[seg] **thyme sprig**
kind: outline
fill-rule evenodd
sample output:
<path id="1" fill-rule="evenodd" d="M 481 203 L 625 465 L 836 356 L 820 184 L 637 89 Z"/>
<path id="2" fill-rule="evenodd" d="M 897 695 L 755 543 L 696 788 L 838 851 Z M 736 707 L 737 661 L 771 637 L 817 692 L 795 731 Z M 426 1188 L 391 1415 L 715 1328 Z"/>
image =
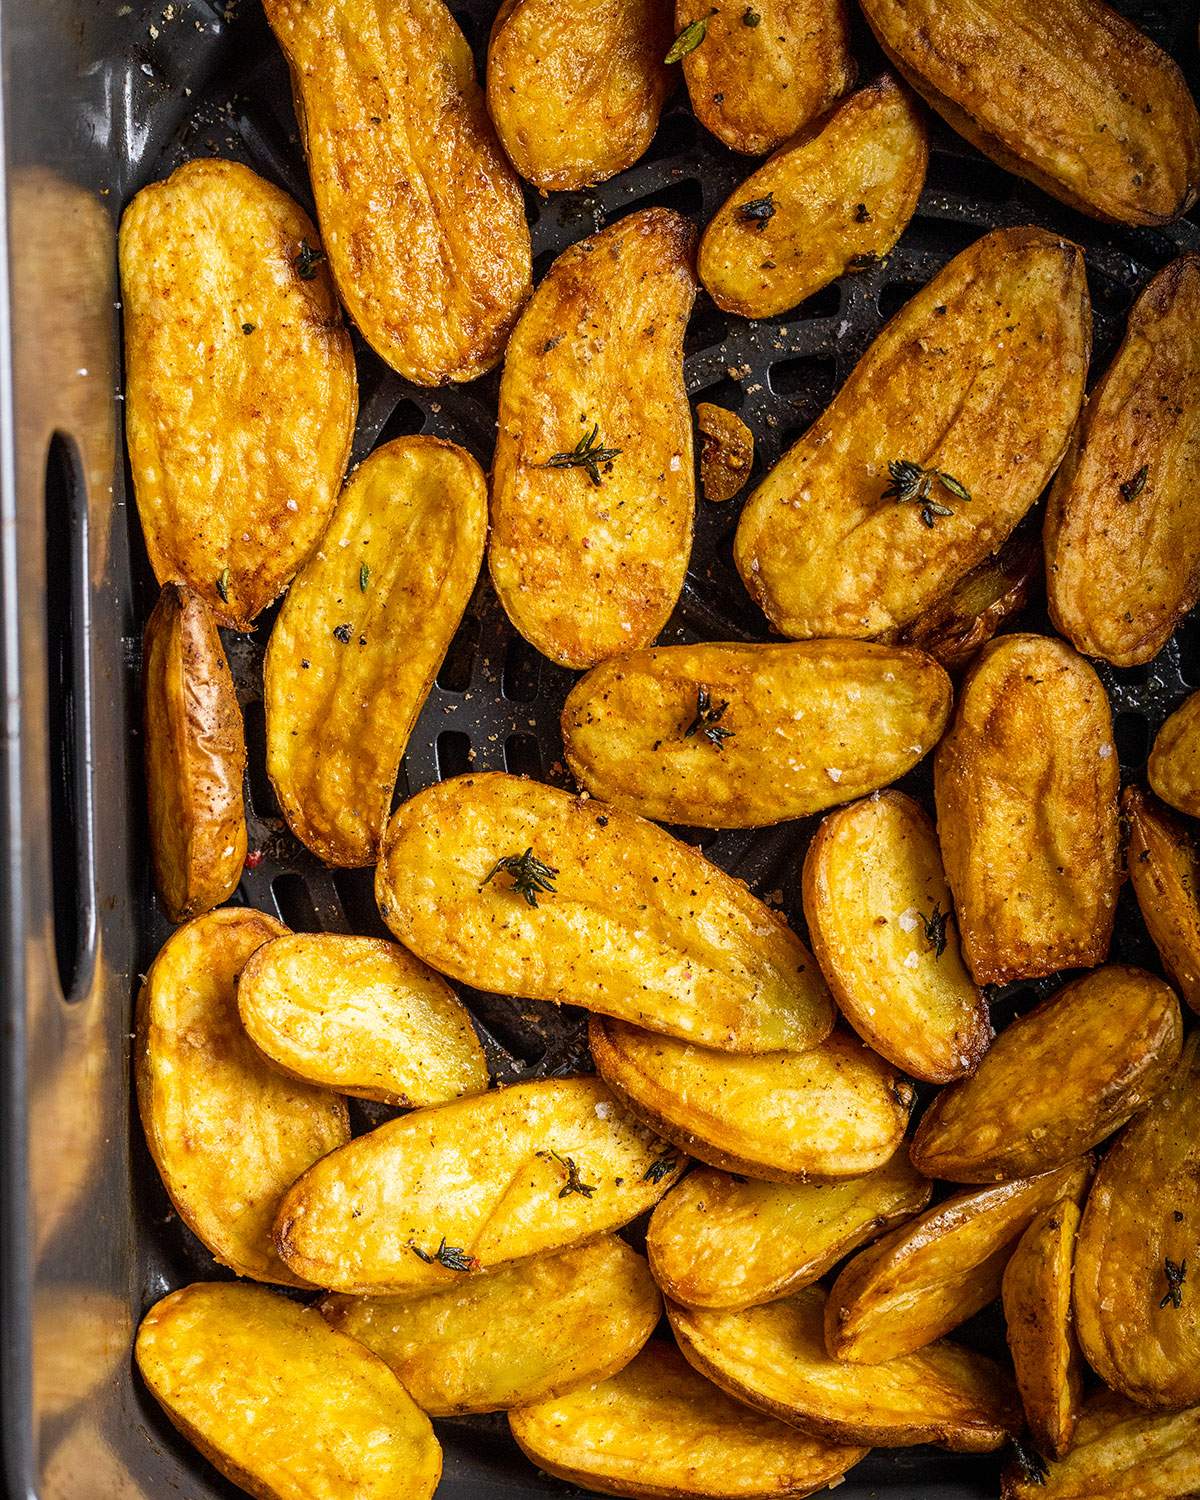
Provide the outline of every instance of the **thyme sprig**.
<path id="1" fill-rule="evenodd" d="M 599 437 L 598 423 L 593 423 L 591 430 L 569 451 L 556 453 L 538 467 L 561 468 L 583 468 L 594 485 L 599 486 L 602 482 L 600 465 L 609 465 L 623 451 L 619 448 L 604 447 Z"/>
<path id="2" fill-rule="evenodd" d="M 676 1169 L 678 1162 L 678 1156 L 673 1150 L 668 1149 L 658 1156 L 648 1167 L 643 1175 L 642 1181 L 656 1184 Z"/>
<path id="3" fill-rule="evenodd" d="M 302 239 L 300 248 L 293 260 L 293 265 L 300 280 L 307 281 L 314 279 L 317 273 L 317 267 L 326 260 L 325 252 L 318 248 L 311 246 L 306 239 Z"/>
<path id="4" fill-rule="evenodd" d="M 558 1195 L 561 1200 L 572 1194 L 578 1194 L 590 1200 L 599 1185 L 582 1182 L 578 1168 L 573 1158 L 560 1155 L 557 1151 L 550 1150 L 538 1153 L 544 1158 L 552 1160 L 562 1166 L 568 1176 Z"/>
<path id="5" fill-rule="evenodd" d="M 1119 485 L 1119 492 L 1122 500 L 1126 503 L 1131 503 L 1138 497 L 1145 485 L 1148 475 L 1148 465 L 1143 464 L 1130 479 L 1123 482 Z"/>
<path id="6" fill-rule="evenodd" d="M 431 1254 L 423 1250 L 410 1240 L 407 1247 L 421 1260 L 427 1264 L 439 1263 L 448 1269 L 458 1272 L 470 1272 L 478 1269 L 480 1264 L 477 1258 L 470 1255 L 462 1248 L 448 1246 L 443 1235 L 437 1250 Z"/>
<path id="7" fill-rule="evenodd" d="M 695 716 L 684 732 L 684 738 L 700 735 L 706 739 L 718 750 L 723 749 L 723 742 L 736 732 L 723 727 L 719 724 L 729 707 L 728 699 L 714 702 L 707 687 L 702 684 L 697 687 L 697 708 Z"/>
<path id="8" fill-rule="evenodd" d="M 899 503 L 912 503 L 920 506 L 920 517 L 924 525 L 931 529 L 935 526 L 937 517 L 948 517 L 954 514 L 953 510 L 933 497 L 934 487 L 938 485 L 960 502 L 969 502 L 972 497 L 966 487 L 954 476 L 933 468 L 926 468 L 910 460 L 891 460 L 887 466 L 891 481 L 882 498 L 895 500 Z"/>
<path id="9" fill-rule="evenodd" d="M 737 215 L 741 221 L 754 224 L 759 231 L 765 229 L 767 222 L 774 216 L 776 209 L 772 192 L 768 192 L 765 196 L 743 202 L 737 208 Z"/>
<path id="10" fill-rule="evenodd" d="M 519 855 L 509 855 L 499 859 L 485 877 L 480 887 L 481 892 L 501 871 L 512 876 L 512 889 L 524 898 L 530 907 L 538 907 L 538 892 L 554 894 L 556 889 L 554 882 L 559 872 L 557 868 L 549 866 L 537 858 L 531 846 Z"/>
<path id="11" fill-rule="evenodd" d="M 1167 1282 L 1167 1291 L 1159 1303 L 1160 1310 L 1169 1306 L 1178 1310 L 1182 1306 L 1183 1290 L 1187 1275 L 1188 1264 L 1186 1258 L 1177 1263 L 1168 1257 L 1164 1261 L 1164 1272 Z"/>
<path id="12" fill-rule="evenodd" d="M 929 916 L 919 913 L 924 929 L 924 935 L 927 943 L 934 953 L 935 959 L 939 959 L 945 951 L 947 944 L 946 928 L 950 915 L 949 911 L 943 913 L 940 908 L 940 903 L 935 903 Z"/>

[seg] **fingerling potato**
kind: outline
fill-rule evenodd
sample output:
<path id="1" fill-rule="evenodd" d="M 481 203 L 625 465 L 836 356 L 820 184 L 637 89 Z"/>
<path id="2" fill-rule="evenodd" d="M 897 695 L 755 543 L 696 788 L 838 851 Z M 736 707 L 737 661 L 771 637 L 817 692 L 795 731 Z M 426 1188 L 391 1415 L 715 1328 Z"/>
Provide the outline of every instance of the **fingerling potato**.
<path id="1" fill-rule="evenodd" d="M 1164 965 L 1191 1009 L 1200 1012 L 1200 855 L 1190 828 L 1140 788 L 1129 786 L 1122 795 L 1122 810 L 1129 828 L 1127 864 L 1140 912 Z"/>
<path id="2" fill-rule="evenodd" d="M 966 667 L 1006 621 L 1026 606 L 1035 580 L 1041 573 L 1042 547 L 1035 537 L 1022 526 L 993 557 L 989 557 L 957 581 L 948 594 L 905 628 L 900 641 L 926 651 L 952 673 Z"/>
<path id="3" fill-rule="evenodd" d="M 1173 807 L 1194 817 L 1200 817 L 1200 693 L 1194 693 L 1162 725 L 1155 739 L 1149 759 L 1147 774 L 1151 789 L 1164 801 Z"/>

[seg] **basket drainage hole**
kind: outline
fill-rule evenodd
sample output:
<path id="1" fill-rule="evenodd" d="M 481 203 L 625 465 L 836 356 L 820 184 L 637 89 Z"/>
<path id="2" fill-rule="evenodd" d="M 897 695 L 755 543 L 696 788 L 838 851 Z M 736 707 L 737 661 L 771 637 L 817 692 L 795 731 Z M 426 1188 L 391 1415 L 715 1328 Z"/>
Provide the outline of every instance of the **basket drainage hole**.
<path id="1" fill-rule="evenodd" d="M 436 757 L 439 780 L 444 780 L 465 773 L 471 769 L 472 763 L 471 741 L 468 735 L 460 731 L 445 731 L 438 735 L 436 742 Z"/>
<path id="2" fill-rule="evenodd" d="M 522 703 L 533 701 L 537 694 L 540 678 L 540 654 L 520 636 L 514 636 L 507 646 L 502 670 L 501 691 L 508 700 Z"/>
<path id="3" fill-rule="evenodd" d="M 479 620 L 468 615 L 462 620 L 436 676 L 436 685 L 444 691 L 460 693 L 465 691 L 470 685 L 480 642 L 481 629 Z"/>
<path id="4" fill-rule="evenodd" d="M 1149 727 L 1144 717 L 1137 712 L 1127 711 L 1116 714 L 1114 719 L 1113 732 L 1119 760 L 1121 765 L 1128 768 L 1140 768 L 1145 762 L 1149 752 L 1150 734 Z"/>
<path id="5" fill-rule="evenodd" d="M 506 771 L 512 774 L 538 778 L 542 777 L 543 769 L 540 747 L 534 735 L 523 733 L 513 733 L 506 738 L 504 745 L 504 763 Z"/>
<path id="6" fill-rule="evenodd" d="M 299 932 L 319 932 L 323 927 L 314 900 L 302 876 L 295 872 L 286 872 L 276 877 L 272 884 L 272 890 L 281 919 L 291 930 Z"/>
<path id="7" fill-rule="evenodd" d="M 278 818 L 282 816 L 267 770 L 265 710 L 262 700 L 253 700 L 245 705 L 243 715 L 247 754 L 247 771 L 251 807 L 259 818 Z"/>

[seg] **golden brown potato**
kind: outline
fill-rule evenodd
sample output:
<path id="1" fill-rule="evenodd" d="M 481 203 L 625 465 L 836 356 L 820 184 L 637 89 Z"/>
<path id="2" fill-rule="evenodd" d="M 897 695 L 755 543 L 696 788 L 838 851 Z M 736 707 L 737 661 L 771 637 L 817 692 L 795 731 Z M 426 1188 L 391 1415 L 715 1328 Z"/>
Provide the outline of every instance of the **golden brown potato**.
<path id="1" fill-rule="evenodd" d="M 706 1164 L 776 1183 L 803 1182 L 810 1176 L 857 1177 L 888 1162 L 904 1136 L 914 1092 L 857 1039 L 839 1031 L 806 1052 L 777 1052 L 760 1056 L 736 1056 L 644 1031 L 623 1022 L 592 1016 L 588 1033 L 596 1066 L 613 1091 L 657 1132 Z"/>
<path id="2" fill-rule="evenodd" d="M 654 1341 L 615 1377 L 559 1398 L 515 1410 L 508 1415 L 512 1434 L 528 1458 L 545 1472 L 589 1490 L 661 1500 L 778 1500 L 809 1495 L 839 1481 L 841 1475 L 866 1455 L 866 1447 L 836 1446 L 813 1438 L 730 1399 L 692 1369 L 670 1344 Z"/>
<path id="3" fill-rule="evenodd" d="M 993 641 L 981 652 L 960 690 L 953 726 L 937 748 L 934 764 L 938 833 L 948 881 L 954 896 L 964 957 L 977 984 L 1000 983 L 1103 963 L 1109 949 L 1120 879 L 1118 793 L 1119 769 L 1107 696 L 1093 668 L 1058 639 L 1013 633 Z"/>
<path id="4" fill-rule="evenodd" d="M 927 170 L 928 142 L 922 113 L 907 91 L 886 74 L 844 100 L 786 144 L 734 191 L 704 230 L 698 251 L 698 275 L 713 300 L 726 311 L 750 318 L 770 317 L 794 307 L 851 268 L 889 253 L 914 213 Z"/>
<path id="5" fill-rule="evenodd" d="M 325 1090 L 286 1077 L 267 1063 L 242 1030 L 235 995 L 236 978 L 246 961 L 262 944 L 287 932 L 273 918 L 247 908 L 223 908 L 190 921 L 167 940 L 148 972 L 139 996 L 136 1039 L 138 1105 L 149 1149 L 177 1213 L 220 1263 L 246 1277 L 292 1285 L 306 1285 L 279 1258 L 272 1243 L 272 1221 L 286 1189 L 315 1161 L 348 1141 L 350 1133 L 345 1102 Z"/>
<path id="6" fill-rule="evenodd" d="M 488 1073 L 483 1051 L 467 1011 L 443 979 L 398 945 L 370 938 L 323 933 L 289 934 L 265 943 L 248 961 L 237 980 L 237 1005 L 247 1036 L 274 1065 L 292 1076 L 347 1094 L 401 1106 L 433 1105 L 488 1088 Z"/>
<path id="7" fill-rule="evenodd" d="M 1194 693 L 1162 725 L 1156 737 L 1148 763 L 1148 780 L 1153 791 L 1171 806 L 1194 817 L 1200 817 L 1200 693 Z"/>
<path id="8" fill-rule="evenodd" d="M 826 411 L 764 478 L 743 509 L 735 541 L 735 560 L 746 587 L 779 632 L 796 638 L 889 636 L 904 628 L 940 601 L 956 582 L 1000 547 L 1039 495 L 1065 452 L 1081 403 L 1090 347 L 1090 308 L 1080 248 L 1041 229 L 1025 227 L 990 232 L 958 255 L 885 326 Z"/>
<path id="9" fill-rule="evenodd" d="M 939 1092 L 924 1115 L 911 1145 L 912 1162 L 926 1176 L 957 1182 L 982 1183 L 1031 1176 L 1078 1157 L 1103 1141 L 1164 1088 L 1181 1052 L 1183 1030 L 1178 999 L 1163 981 L 1139 969 L 1110 965 L 1074 981 L 1007 1026 L 972 1075 Z"/>
<path id="10" fill-rule="evenodd" d="M 1079 1339 L 1089 1363 L 1109 1385 L 1143 1406 L 1175 1410 L 1200 1403 L 1200 1295 L 1188 1278 L 1189 1260 L 1194 1276 L 1200 1271 L 1196 1250 L 1200 1210 L 1200 1033 L 1192 1032 L 1168 1088 L 1129 1126 L 1103 1161 L 1087 1203 L 1076 1251 L 1074 1298 Z"/>
<path id="11" fill-rule="evenodd" d="M 1127 865 L 1142 917 L 1165 966 L 1191 1009 L 1200 1012 L 1200 855 L 1191 830 L 1161 804 L 1140 789 L 1130 785 L 1123 793 L 1121 807 L 1129 829 Z"/>
<path id="12" fill-rule="evenodd" d="M 316 1311 L 260 1288 L 219 1283 L 197 1283 L 171 1294 L 156 1304 L 141 1322 L 135 1348 L 140 1373 L 174 1425 L 234 1484 L 262 1500 L 332 1500 L 430 1500 L 442 1472 L 441 1451 L 429 1421 L 385 1364 L 359 1343 L 333 1330 Z"/>
<path id="13" fill-rule="evenodd" d="M 268 771 L 284 815 L 296 836 L 330 865 L 355 866 L 375 864 L 409 735 L 472 593 L 482 560 L 487 528 L 487 484 L 477 462 L 457 446 L 428 436 L 401 437 L 377 450 L 357 469 L 342 495 L 319 550 L 293 582 L 272 630 L 264 670 Z"/>
<path id="14" fill-rule="evenodd" d="M 487 59 L 487 101 L 499 138 L 518 172 L 543 191 L 580 189 L 609 178 L 638 161 L 651 142 L 671 79 L 663 58 L 671 40 L 671 0 L 504 0 L 492 26 Z"/>
<path id="15" fill-rule="evenodd" d="M 929 653 L 952 673 L 966 666 L 1006 621 L 1026 606 L 1034 581 L 1041 572 L 1042 548 L 1037 539 L 1022 527 L 994 554 L 961 578 L 945 597 L 906 627 L 900 639 Z"/>
<path id="16" fill-rule="evenodd" d="M 532 781 L 496 773 L 451 779 L 421 792 L 399 808 L 388 827 L 375 887 L 381 913 L 399 941 L 443 973 L 483 990 L 580 1005 L 708 1046 L 749 1053 L 802 1049 L 823 1040 L 833 1025 L 832 1005 L 815 961 L 780 918 L 734 880 L 662 830 L 617 809 Z"/>
<path id="17" fill-rule="evenodd" d="M 151 848 L 156 884 L 169 919 L 179 923 L 219 905 L 233 893 L 240 878 L 247 847 L 243 786 L 246 755 L 243 725 L 233 680 L 216 625 L 202 598 L 184 584 L 166 584 L 146 626 L 143 662 L 145 754 Z"/>
<path id="18" fill-rule="evenodd" d="M 497 593 L 515 627 L 541 652 L 562 665 L 580 668 L 650 642 L 666 622 L 681 590 L 690 550 L 694 507 L 694 473 L 691 414 L 683 379 L 681 344 L 697 286 L 692 269 L 693 228 L 684 217 L 665 208 L 638 211 L 562 252 L 539 287 L 509 343 L 499 398 L 498 433 L 492 474 L 489 567 Z"/>
<path id="19" fill-rule="evenodd" d="M 333 1326 L 359 1340 L 387 1363 L 424 1411 L 436 1417 L 495 1411 L 555 1398 L 577 1386 L 607 1379 L 626 1365 L 643 1347 L 660 1318 L 662 1302 L 644 1259 L 618 1238 L 607 1235 L 559 1254 L 539 1256 L 422 1296 L 359 1298 L 332 1295 L 320 1307 Z"/>
<path id="20" fill-rule="evenodd" d="M 827 816 L 810 845 L 803 867 L 804 908 L 815 955 L 841 1010 L 855 1030 L 881 1055 L 914 1077 L 941 1083 L 971 1072 L 990 1045 L 992 1029 L 987 1005 L 963 965 L 935 829 L 922 808 L 903 793 L 888 790 Z"/>
<path id="21" fill-rule="evenodd" d="M 545 1252 L 567 1248 L 622 1226 L 655 1204 L 682 1172 L 686 1160 L 629 1116 L 598 1078 L 579 1077 L 528 1082 L 403 1115 L 327 1156 L 301 1176 L 284 1198 L 275 1221 L 275 1242 L 292 1272 L 330 1290 L 359 1294 L 413 1294 L 453 1285 L 458 1277 Z"/>
<path id="22" fill-rule="evenodd" d="M 1038 1450 L 1058 1459 L 1071 1448 L 1082 1400 L 1082 1360 L 1074 1330 L 1072 1302 L 1072 1266 L 1081 1213 L 1077 1202 L 1065 1199 L 1042 1212 L 1027 1228 L 1006 1266 L 1001 1288 L 1008 1343 L 1028 1424 Z"/>
<path id="23" fill-rule="evenodd" d="M 874 1365 L 911 1352 L 941 1337 L 1000 1295 L 1003 1272 L 1016 1241 L 1041 1210 L 1065 1197 L 1078 1201 L 1090 1177 L 1091 1163 L 1084 1159 L 1039 1176 L 955 1195 L 856 1255 L 840 1273 L 831 1291 L 826 1312 L 826 1344 L 833 1358 Z"/>
<path id="24" fill-rule="evenodd" d="M 1175 219 L 1194 202 L 1200 173 L 1200 124 L 1188 88 L 1176 64 L 1140 31 L 1099 0 L 864 0 L 863 10 L 885 52 L 921 94 L 963 136 L 992 159 L 1086 214 L 1129 224 L 1159 224 Z"/>
<path id="25" fill-rule="evenodd" d="M 341 299 L 366 340 L 385 361 L 407 378 L 425 386 L 473 379 L 497 363 L 531 285 L 531 247 L 520 185 L 494 135 L 468 44 L 441 0 L 265 0 L 266 14 L 291 69 L 296 107 L 326 253 Z"/>
<path id="26" fill-rule="evenodd" d="M 603 662 L 574 686 L 563 709 L 562 724 L 566 760 L 577 780 L 595 796 L 659 821 L 711 827 L 752 827 L 797 818 L 881 787 L 908 771 L 938 740 L 950 715 L 951 687 L 944 670 L 921 652 L 857 642 L 827 641 L 780 644 L 717 643 L 653 648 Z"/>
<path id="27" fill-rule="evenodd" d="M 731 499 L 741 491 L 751 471 L 754 454 L 754 436 L 747 424 L 733 411 L 711 402 L 698 402 L 695 409 L 697 427 L 701 435 L 700 469 L 702 490 L 706 500 L 719 503 Z"/>
<path id="28" fill-rule="evenodd" d="M 304 254 L 318 243 L 310 218 L 286 194 L 237 162 L 195 159 L 137 194 L 121 220 L 120 259 L 125 326 L 126 432 L 138 508 L 150 561 L 159 582 L 184 581 L 202 597 L 219 623 L 246 628 L 307 559 L 329 519 L 348 458 L 357 409 L 357 388 L 351 344 L 326 269 Z"/>
<path id="29" fill-rule="evenodd" d="M 901 1448 L 929 1442 L 959 1452 L 992 1452 L 1021 1427 L 1020 1405 L 1010 1376 L 991 1360 L 945 1341 L 877 1366 L 855 1365 L 835 1360 L 826 1352 L 823 1334 L 826 1293 L 814 1285 L 784 1300 L 740 1311 L 691 1309 L 668 1303 L 670 1323 L 684 1355 L 696 1369 L 737 1400 L 827 1441 Z"/>
<path id="30" fill-rule="evenodd" d="M 836 1180 L 778 1184 L 735 1177 L 711 1168 L 695 1169 L 657 1205 L 648 1228 L 646 1246 L 653 1277 L 671 1299 L 688 1306 L 738 1309 L 775 1300 L 813 1283 L 848 1253 L 926 1207 L 933 1185 L 913 1170 L 903 1149 L 869 1175 Z"/>

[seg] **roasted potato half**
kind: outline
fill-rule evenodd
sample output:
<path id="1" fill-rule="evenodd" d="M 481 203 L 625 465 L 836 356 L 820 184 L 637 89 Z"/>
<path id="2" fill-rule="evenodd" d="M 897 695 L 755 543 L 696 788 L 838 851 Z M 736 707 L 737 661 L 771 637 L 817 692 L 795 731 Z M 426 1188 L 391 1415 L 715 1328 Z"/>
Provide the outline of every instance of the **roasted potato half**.
<path id="1" fill-rule="evenodd" d="M 832 1004 L 814 959 L 779 918 L 738 883 L 669 834 L 627 813 L 532 781 L 494 772 L 448 780 L 421 792 L 400 807 L 389 825 L 375 885 L 382 916 L 402 943 L 444 974 L 485 990 L 580 1005 L 705 1045 L 746 1053 L 812 1047 L 831 1031 Z"/>
<path id="2" fill-rule="evenodd" d="M 733 192 L 705 229 L 698 250 L 698 275 L 713 300 L 726 311 L 750 318 L 770 317 L 794 307 L 850 269 L 890 252 L 914 213 L 927 170 L 928 146 L 923 116 L 910 94 L 886 74 L 845 99 L 787 143 Z"/>
<path id="3" fill-rule="evenodd" d="M 178 1430 L 235 1485 L 264 1500 L 337 1500 L 350 1495 L 367 1500 L 429 1500 L 437 1486 L 442 1468 L 441 1450 L 428 1419 L 386 1365 L 357 1341 L 333 1330 L 317 1312 L 261 1288 L 224 1283 L 198 1283 L 174 1292 L 156 1304 L 141 1322 L 135 1345 L 137 1365 L 150 1390 Z"/>
<path id="4" fill-rule="evenodd" d="M 480 570 L 487 531 L 487 484 L 477 462 L 456 445 L 429 437 L 411 435 L 383 445 L 357 469 L 342 495 L 319 549 L 292 584 L 272 630 L 263 671 L 268 773 L 289 826 L 303 843 L 331 865 L 360 866 L 375 864 L 408 738 L 470 598 Z"/>
<path id="5" fill-rule="evenodd" d="M 859 642 L 827 641 L 780 644 L 701 644 L 653 648 L 605 661 L 579 681 L 568 696 L 562 716 L 565 757 L 578 782 L 596 797 L 662 822 L 723 828 L 761 826 L 804 816 L 892 782 L 912 767 L 940 737 L 950 714 L 951 686 L 943 669 L 920 652 Z"/>
<path id="6" fill-rule="evenodd" d="M 1130 878 L 1144 922 L 1164 964 L 1190 1008 L 1200 1012 L 1200 854 L 1191 829 L 1148 794 L 1131 785 L 1122 793 L 1122 810 L 1129 829 L 1127 860 Z"/>
<path id="7" fill-rule="evenodd" d="M 423 1296 L 354 1298 L 333 1294 L 320 1307 L 332 1326 L 360 1341 L 386 1362 L 423 1410 L 436 1417 L 495 1411 L 555 1398 L 577 1386 L 605 1380 L 623 1368 L 645 1344 L 660 1318 L 662 1303 L 645 1260 L 620 1239 L 607 1235 L 558 1254 L 537 1256 Z"/>
<path id="8" fill-rule="evenodd" d="M 1042 548 L 1035 536 L 1022 526 L 997 552 L 959 579 L 947 595 L 904 629 L 900 637 L 903 643 L 913 645 L 933 656 L 951 673 L 964 669 L 1007 620 L 1020 611 L 1028 603 L 1034 582 L 1041 574 Z"/>
<path id="9" fill-rule="evenodd" d="M 832 814 L 823 821 L 807 852 L 803 870 L 804 909 L 815 954 L 841 1010 L 855 1030 L 883 1057 L 917 1078 L 942 1083 L 972 1071 L 990 1045 L 992 1029 L 987 1005 L 963 965 L 935 828 L 921 807 L 903 793 L 887 790 Z"/>
<path id="10" fill-rule="evenodd" d="M 1120 879 L 1118 794 L 1119 768 L 1107 696 L 1093 668 L 1062 641 L 1031 634 L 1009 634 L 986 645 L 964 681 L 951 729 L 937 748 L 934 764 L 938 832 L 947 875 L 954 897 L 964 957 L 977 984 L 999 984 L 1102 963 L 1109 949 Z"/>
<path id="11" fill-rule="evenodd" d="M 997 551 L 1038 497 L 1065 452 L 1082 400 L 1090 347 L 1090 309 L 1082 254 L 1077 246 L 1037 227 L 994 230 L 964 250 L 886 324 L 826 411 L 784 455 L 751 495 L 742 513 L 733 551 L 744 584 L 778 631 L 793 638 L 892 636 L 937 605 L 961 578 Z"/>
<path id="12" fill-rule="evenodd" d="M 697 428 L 701 436 L 700 468 L 702 492 L 707 501 L 719 503 L 729 500 L 740 492 L 749 476 L 754 459 L 754 437 L 751 429 L 736 412 L 716 404 L 702 401 L 697 403 L 695 410 Z"/>
<path id="13" fill-rule="evenodd" d="M 238 162 L 204 158 L 186 163 L 165 181 L 141 189 L 121 218 L 120 262 L 125 328 L 125 426 L 137 504 L 150 561 L 159 582 L 184 581 L 201 596 L 219 623 L 246 628 L 308 558 L 329 519 L 348 458 L 357 410 L 357 387 L 352 350 L 328 273 L 310 253 L 318 242 L 310 218 L 285 193 Z"/>
<path id="14" fill-rule="evenodd" d="M 152 964 L 140 991 L 135 1045 L 138 1106 L 150 1151 L 177 1213 L 220 1263 L 246 1277 L 292 1285 L 307 1285 L 277 1257 L 270 1230 L 284 1191 L 314 1162 L 348 1141 L 350 1132 L 345 1102 L 328 1091 L 287 1077 L 268 1063 L 245 1035 L 238 1013 L 234 984 L 247 959 L 264 943 L 287 932 L 273 918 L 247 908 L 223 908 L 193 920 L 170 937 Z"/>
<path id="15" fill-rule="evenodd" d="M 1200 694 L 1195 692 L 1162 725 L 1155 739 L 1148 764 L 1148 780 L 1153 791 L 1171 806 L 1194 817 L 1200 817 Z"/>
<path id="16" fill-rule="evenodd" d="M 634 213 L 562 252 L 541 283 L 509 343 L 499 398 L 498 431 L 492 475 L 489 565 L 494 586 L 514 626 L 543 654 L 567 667 L 584 668 L 612 655 L 648 644 L 666 623 L 682 587 L 690 550 L 695 496 L 691 413 L 683 380 L 682 344 L 696 288 L 692 265 L 693 226 L 673 210 L 653 208 Z"/>

